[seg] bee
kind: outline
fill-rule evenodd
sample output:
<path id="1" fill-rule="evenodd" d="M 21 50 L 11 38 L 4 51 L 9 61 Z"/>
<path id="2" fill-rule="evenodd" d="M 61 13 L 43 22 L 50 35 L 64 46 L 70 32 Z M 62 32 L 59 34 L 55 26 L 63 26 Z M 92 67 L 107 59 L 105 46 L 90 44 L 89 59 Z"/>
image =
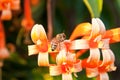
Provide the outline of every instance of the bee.
<path id="1" fill-rule="evenodd" d="M 66 35 L 63 33 L 59 33 L 61 34 L 57 34 L 51 41 L 51 50 L 53 51 L 57 49 L 58 48 L 60 48 L 60 43 L 64 41 L 66 39 Z"/>

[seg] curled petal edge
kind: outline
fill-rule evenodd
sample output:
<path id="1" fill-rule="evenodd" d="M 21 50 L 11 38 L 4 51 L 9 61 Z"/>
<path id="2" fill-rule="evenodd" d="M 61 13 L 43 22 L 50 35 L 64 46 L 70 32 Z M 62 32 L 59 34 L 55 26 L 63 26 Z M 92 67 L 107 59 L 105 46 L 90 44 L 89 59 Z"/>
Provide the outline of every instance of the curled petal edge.
<path id="1" fill-rule="evenodd" d="M 71 41 L 77 38 L 77 37 L 84 36 L 89 34 L 91 30 L 91 24 L 86 22 L 87 23 L 82 23 L 76 26 L 76 27 L 70 37 L 70 39 Z"/>
<path id="2" fill-rule="evenodd" d="M 109 77 L 107 73 L 101 73 L 97 76 L 97 80 L 109 80 Z"/>
<path id="3" fill-rule="evenodd" d="M 56 76 L 62 74 L 61 66 L 54 65 L 50 65 L 49 69 L 51 77 L 52 76 Z"/>
<path id="4" fill-rule="evenodd" d="M 47 36 L 43 26 L 40 24 L 41 25 L 37 24 L 35 25 L 34 25 L 31 31 L 31 37 L 33 42 L 36 43 L 37 43 L 38 40 L 41 40 L 41 42 L 44 41 L 48 42 L 47 41 Z"/>
<path id="5" fill-rule="evenodd" d="M 103 61 L 101 65 L 99 66 L 107 65 L 105 64 L 110 64 L 114 63 L 115 59 L 115 57 L 113 53 L 110 49 L 102 49 Z"/>
<path id="6" fill-rule="evenodd" d="M 48 52 L 43 52 L 45 53 L 39 52 L 38 57 L 38 66 L 49 66 L 49 65 Z"/>
<path id="7" fill-rule="evenodd" d="M 73 71 L 71 72 L 78 72 L 82 71 L 81 60 L 78 60 L 73 66 Z"/>
<path id="8" fill-rule="evenodd" d="M 61 50 L 57 56 L 56 59 L 56 63 L 59 64 L 63 64 L 61 63 L 66 62 L 67 58 L 66 54 L 66 50 Z"/>
<path id="9" fill-rule="evenodd" d="M 30 56 L 36 54 L 40 53 L 39 52 L 36 45 L 29 45 L 28 48 L 28 55 Z"/>
<path id="10" fill-rule="evenodd" d="M 90 63 L 92 65 L 96 65 L 97 66 L 100 60 L 100 52 L 98 48 L 90 48 L 90 55 L 87 60 L 87 63 Z"/>
<path id="11" fill-rule="evenodd" d="M 85 49 L 89 49 L 89 45 L 87 40 L 83 39 L 77 39 L 79 40 L 75 40 L 71 42 L 71 46 L 70 49 L 72 50 Z"/>
<path id="12" fill-rule="evenodd" d="M 63 74 L 62 75 L 62 80 L 74 80 L 72 78 L 72 74 L 70 73 L 65 73 Z"/>
<path id="13" fill-rule="evenodd" d="M 96 68 L 86 68 L 86 73 L 88 78 L 96 77 L 98 74 L 98 69 Z"/>
<path id="14" fill-rule="evenodd" d="M 100 32 L 102 35 L 105 34 L 106 31 L 104 23 L 98 18 L 96 18 L 96 20 L 100 27 Z"/>

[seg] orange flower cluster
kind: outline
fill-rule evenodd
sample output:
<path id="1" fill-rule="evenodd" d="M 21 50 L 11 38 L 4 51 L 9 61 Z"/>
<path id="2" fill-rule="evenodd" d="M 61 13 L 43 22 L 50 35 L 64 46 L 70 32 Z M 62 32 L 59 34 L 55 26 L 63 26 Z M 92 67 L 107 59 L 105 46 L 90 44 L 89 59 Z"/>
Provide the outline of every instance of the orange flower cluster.
<path id="1" fill-rule="evenodd" d="M 30 4 L 30 0 L 24 0 L 24 17 L 21 24 L 25 29 L 28 33 L 29 32 L 33 26 L 34 25 L 34 21 L 32 17 L 31 9 Z"/>
<path id="2" fill-rule="evenodd" d="M 0 67 L 3 66 L 3 60 L 9 57 L 9 53 L 6 47 L 5 36 L 4 25 L 2 23 L 3 20 L 10 20 L 12 17 L 12 10 L 19 10 L 20 8 L 20 0 L 0 0 L 0 44 L 1 42 L 0 47 Z"/>
<path id="3" fill-rule="evenodd" d="M 0 11 L 2 12 L 0 18 L 1 16 L 1 20 L 10 20 L 12 17 L 12 10 L 19 10 L 20 8 L 20 0 L 0 0 Z"/>
<path id="4" fill-rule="evenodd" d="M 29 45 L 28 47 L 29 55 L 39 54 L 38 55 L 38 65 L 41 66 L 48 66 L 50 71 L 50 75 L 53 76 L 62 75 L 62 80 L 73 80 L 72 77 L 72 72 L 76 78 L 77 77 L 76 73 L 82 71 L 82 69 L 86 69 L 86 73 L 88 78 L 96 77 L 97 80 L 109 80 L 109 78 L 107 72 L 113 71 L 117 70 L 116 69 L 115 65 L 114 67 L 115 57 L 109 45 L 111 43 L 119 42 L 120 40 L 120 28 L 113 29 L 106 31 L 105 27 L 102 21 L 98 18 L 93 18 L 92 20 L 92 24 L 90 23 L 82 23 L 77 26 L 68 40 L 65 40 L 59 44 L 60 46 L 60 48 L 54 51 L 51 50 L 51 45 L 47 38 L 46 33 L 42 25 L 37 25 L 39 24 L 34 25 L 31 32 L 31 36 L 32 40 L 34 43 L 34 45 Z M 81 52 L 81 56 L 86 51 L 80 51 L 82 50 L 90 50 L 90 54 L 88 58 L 83 59 L 79 59 L 78 57 L 75 56 Z M 51 64 L 49 61 L 49 53 L 56 54 L 54 53 L 58 53 L 56 57 L 56 64 Z M 101 57 L 100 54 L 102 54 L 102 60 L 99 58 Z M 79 37 L 83 37 L 79 39 L 78 39 Z"/>

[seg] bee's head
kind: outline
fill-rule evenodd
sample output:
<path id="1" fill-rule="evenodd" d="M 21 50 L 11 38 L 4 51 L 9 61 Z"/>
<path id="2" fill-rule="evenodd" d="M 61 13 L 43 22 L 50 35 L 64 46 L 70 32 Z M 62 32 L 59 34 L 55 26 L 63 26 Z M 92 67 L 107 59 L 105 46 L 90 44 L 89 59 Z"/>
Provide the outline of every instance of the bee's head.
<path id="1" fill-rule="evenodd" d="M 59 40 L 61 42 L 65 40 L 66 36 L 64 33 L 61 33 L 56 35 L 57 40 Z"/>

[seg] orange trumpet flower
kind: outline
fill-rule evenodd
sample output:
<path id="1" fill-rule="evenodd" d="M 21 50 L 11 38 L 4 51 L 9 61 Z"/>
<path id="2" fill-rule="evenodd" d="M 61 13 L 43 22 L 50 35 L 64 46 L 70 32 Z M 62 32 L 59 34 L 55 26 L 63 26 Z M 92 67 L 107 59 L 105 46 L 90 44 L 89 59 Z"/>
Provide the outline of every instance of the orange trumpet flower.
<path id="1" fill-rule="evenodd" d="M 28 47 L 29 55 L 39 54 L 38 57 L 38 65 L 41 66 L 48 66 L 49 65 L 48 52 L 48 41 L 45 30 L 44 29 L 42 25 L 41 25 L 35 24 L 37 25 L 34 25 L 31 32 L 31 36 L 32 40 L 35 44 L 36 45 L 29 45 Z"/>
<path id="2" fill-rule="evenodd" d="M 114 54 L 110 48 L 109 44 L 112 43 L 119 42 L 120 40 L 120 32 L 119 34 L 120 28 L 113 29 L 106 31 L 105 26 L 102 21 L 98 18 L 93 18 L 92 20 L 92 24 L 88 23 L 83 23 L 78 25 L 77 27 L 73 32 L 69 40 L 65 40 L 59 44 L 60 48 L 59 50 L 58 48 L 56 59 L 56 64 L 49 64 L 48 55 L 48 53 L 54 53 L 53 51 L 49 50 L 50 48 L 48 40 L 44 29 L 42 25 L 40 25 L 36 24 L 32 29 L 31 34 L 32 41 L 36 44 L 34 45 L 28 45 L 29 55 L 38 54 L 39 52 L 38 61 L 38 65 L 41 66 L 49 66 L 50 71 L 50 75 L 53 76 L 62 75 L 62 80 L 73 80 L 72 77 L 72 73 L 73 73 L 77 76 L 75 73 L 78 72 L 79 72 L 83 69 L 81 68 L 85 68 L 86 70 L 87 77 L 91 78 L 92 77 L 96 77 L 97 79 L 98 80 L 109 80 L 109 78 L 107 72 L 114 71 L 116 70 L 116 67 L 114 66 L 115 58 Z M 76 56 L 80 56 L 74 53 L 76 53 L 76 50 L 82 50 L 80 55 L 86 51 L 84 50 L 87 50 L 90 49 L 90 54 L 88 58 L 81 60 L 76 58 Z M 100 54 L 102 54 L 102 60 L 99 58 L 101 57 Z M 75 39 L 79 37 L 83 37 L 79 39 Z"/>
<path id="3" fill-rule="evenodd" d="M 1 20 L 10 20 L 12 17 L 11 7 L 10 4 L 11 6 L 10 2 L 12 1 L 8 0 L 1 0 L 0 3 L 0 9 L 2 12 L 1 16 Z"/>
<path id="4" fill-rule="evenodd" d="M 99 61 L 99 65 L 98 66 L 93 68 L 89 67 L 91 64 L 87 63 L 87 59 L 83 59 L 85 60 L 82 60 L 82 67 L 86 69 L 86 71 L 87 77 L 92 78 L 92 77 L 96 77 L 97 79 L 98 80 L 109 80 L 109 78 L 107 72 L 114 71 L 116 70 L 116 68 L 113 63 L 113 62 L 109 62 L 109 64 L 107 61 L 105 62 L 101 60 Z M 113 55 L 111 55 L 111 58 L 113 58 L 112 60 L 114 61 L 114 58 Z M 110 60 L 109 59 L 109 61 L 110 61 Z M 101 64 L 102 64 L 102 65 L 101 66 Z"/>
<path id="5" fill-rule="evenodd" d="M 24 17 L 22 21 L 22 25 L 25 29 L 25 30 L 29 32 L 32 28 L 34 24 L 34 21 L 32 17 L 30 5 L 30 0 L 24 0 Z"/>
<path id="6" fill-rule="evenodd" d="M 115 41 L 118 42 L 118 40 L 115 40 L 113 41 L 113 38 L 115 38 L 119 39 L 119 37 L 112 37 L 118 35 L 119 35 L 119 33 L 115 34 L 112 34 L 112 36 L 107 36 L 106 33 L 105 27 L 103 23 L 100 19 L 96 18 L 93 18 L 92 20 L 91 31 L 89 30 L 91 32 L 88 37 L 87 35 L 86 37 L 86 35 L 81 39 L 79 39 L 72 41 L 72 44 L 71 49 L 75 50 L 84 49 L 90 49 L 90 56 L 84 61 L 83 59 L 83 64 L 84 66 L 82 67 L 86 67 L 87 72 L 91 73 L 90 72 L 91 69 L 91 71 L 93 70 L 94 72 L 94 68 L 97 69 L 95 68 L 99 69 L 100 72 L 101 70 L 101 68 L 99 67 L 105 66 L 109 66 L 110 68 L 112 67 L 111 71 L 114 71 L 115 70 L 114 63 L 114 55 L 110 48 L 109 49 L 110 38 L 112 42 L 115 42 Z M 102 64 L 99 64 L 100 60 L 100 53 L 102 53 L 103 59 L 101 63 Z M 98 80 L 105 80 L 101 78 L 101 79 Z M 99 77 L 101 77 L 105 76 L 103 75 L 101 76 Z M 112 31 L 114 30 L 111 30 L 108 32 Z M 95 75 L 98 73 L 94 74 L 96 73 L 93 74 Z M 119 29 L 118 27 L 117 31 Z M 101 50 L 101 51 L 99 50 L 100 48 Z M 89 69 L 90 67 L 90 71 Z"/>
<path id="7" fill-rule="evenodd" d="M 20 8 L 20 0 L 12 0 L 11 3 L 11 10 L 19 10 Z"/>
<path id="8" fill-rule="evenodd" d="M 19 10 L 20 8 L 20 0 L 0 0 L 0 11 L 2 11 L 1 18 L 1 20 L 10 20 L 12 17 L 12 11 L 10 10 Z"/>
<path id="9" fill-rule="evenodd" d="M 78 76 L 74 73 L 79 72 L 82 70 L 81 63 L 82 62 L 78 59 L 77 61 L 75 55 L 76 54 L 69 52 L 66 48 L 68 47 L 62 47 L 62 48 L 59 52 L 59 53 L 56 58 L 56 63 L 58 64 L 51 64 L 50 67 L 50 75 L 53 76 L 61 75 L 62 73 L 62 80 L 73 80 L 72 78 L 72 74 L 73 72 L 76 77 Z M 65 41 L 62 43 L 63 46 Z"/>

